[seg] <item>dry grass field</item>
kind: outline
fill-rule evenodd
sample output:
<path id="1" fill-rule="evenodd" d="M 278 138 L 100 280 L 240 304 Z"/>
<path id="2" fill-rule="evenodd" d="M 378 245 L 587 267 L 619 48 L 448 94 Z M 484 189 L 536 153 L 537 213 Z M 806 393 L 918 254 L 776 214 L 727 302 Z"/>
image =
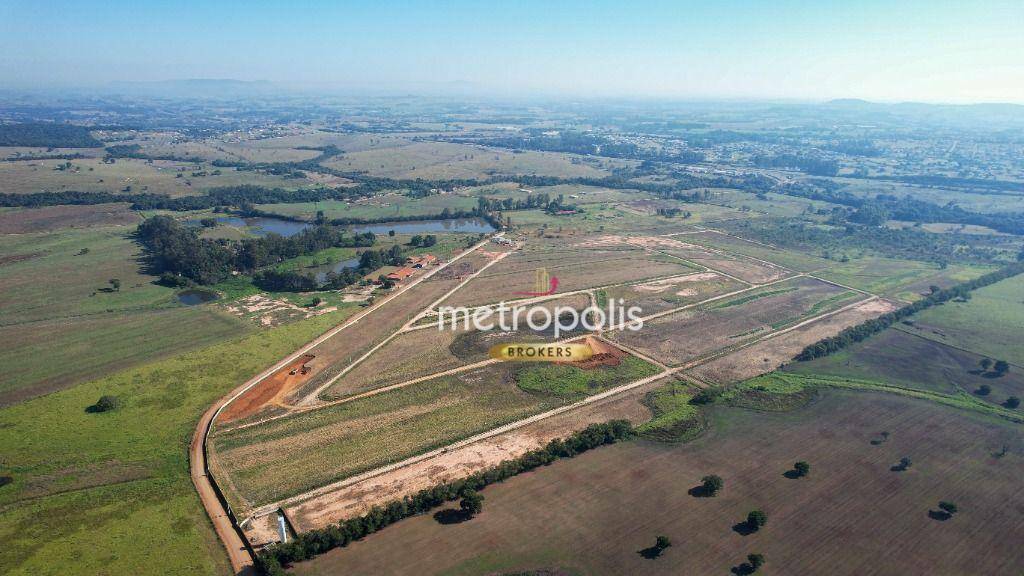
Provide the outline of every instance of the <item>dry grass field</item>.
<path id="1" fill-rule="evenodd" d="M 629 163 L 605 159 L 577 158 L 564 154 L 528 151 L 517 153 L 503 149 L 495 149 L 472 145 L 437 142 L 420 142 L 404 141 L 400 146 L 353 151 L 341 157 L 325 162 L 325 166 L 344 171 L 365 171 L 372 175 L 396 178 L 450 179 L 481 178 L 496 174 L 529 174 L 565 177 L 601 177 L 609 174 L 609 170 L 593 166 L 598 163 L 610 167 Z"/>
<path id="2" fill-rule="evenodd" d="M 822 313 L 850 301 L 855 294 L 813 279 L 797 278 L 718 300 L 703 306 L 682 311 L 647 322 L 642 331 L 617 331 L 608 336 L 670 365 L 678 365 L 712 352 L 744 343 L 795 323 L 815 313 Z"/>
<path id="3" fill-rule="evenodd" d="M 607 447 L 523 475 L 484 489 L 485 511 L 468 522 L 442 526 L 429 515 L 409 519 L 343 549 L 337 549 L 295 567 L 295 574 L 313 575 L 345 573 L 402 574 L 727 574 L 753 552 L 765 554 L 769 574 L 891 575 L 904 574 L 1013 574 L 1024 562 L 1022 509 L 1014 503 L 1023 469 L 1024 434 L 1016 427 L 922 401 L 887 395 L 830 391 L 809 407 L 790 413 L 762 413 L 733 408 L 714 409 L 709 433 L 686 445 L 665 445 L 639 441 Z M 704 474 L 719 474 L 725 481 L 725 489 L 715 498 L 699 498 L 688 494 Z M 753 509 L 765 510 L 769 523 L 757 533 L 744 535 L 733 529 Z M 941 499 L 957 502 L 961 512 L 946 522 L 928 517 Z M 653 561 L 640 553 L 663 533 L 674 545 Z M 798 459 L 812 463 L 809 477 L 794 480 L 783 475 Z M 904 473 L 889 470 L 904 455 L 913 459 L 913 467 Z M 991 455 L 1006 443 L 1012 454 L 999 460 Z M 889 441 L 877 446 L 870 443 L 882 431 L 890 432 Z"/>
<path id="4" fill-rule="evenodd" d="M 331 397 L 342 397 L 456 368 L 471 363 L 486 360 L 489 347 L 499 343 L 511 341 L 547 341 L 553 339 L 553 333 L 539 334 L 529 329 L 522 318 L 523 325 L 518 332 L 493 331 L 487 332 L 452 330 L 449 324 L 443 331 L 436 328 L 437 320 L 435 316 L 431 327 L 400 334 L 343 376 L 324 393 Z M 556 307 L 569 307 L 581 309 L 589 305 L 589 300 L 584 294 L 579 296 L 562 298 L 531 306 L 552 310 Z"/>
<path id="5" fill-rule="evenodd" d="M 150 161 L 137 159 L 118 158 L 114 164 L 105 163 L 100 157 L 71 160 L 72 168 L 58 171 L 55 167 L 66 160 L 48 160 L 9 162 L 0 162 L 0 193 L 33 193 L 46 191 L 121 192 L 129 188 L 131 193 L 154 193 L 182 196 L 197 194 L 212 187 L 249 184 L 294 189 L 309 183 L 301 179 L 289 179 L 246 171 L 237 171 L 231 168 L 216 168 L 206 164 L 198 166 L 194 163 L 163 160 Z M 192 176 L 193 172 L 206 172 L 205 176 Z M 221 173 L 213 175 L 217 169 Z"/>
<path id="6" fill-rule="evenodd" d="M 453 294 L 444 304 L 454 306 L 473 306 L 523 298 L 514 292 L 534 290 L 537 269 L 544 268 L 550 276 L 559 278 L 558 292 L 566 292 L 651 278 L 683 274 L 693 270 L 683 263 L 656 255 L 647 254 L 639 250 L 626 250 L 619 248 L 601 249 L 571 247 L 563 249 L 523 250 L 514 253 L 486 271 Z"/>
<path id="7" fill-rule="evenodd" d="M 624 300 L 624 306 L 640 306 L 643 315 L 653 314 L 697 302 L 745 288 L 745 285 L 713 272 L 696 272 L 670 278 L 637 283 L 604 289 L 606 299 Z"/>

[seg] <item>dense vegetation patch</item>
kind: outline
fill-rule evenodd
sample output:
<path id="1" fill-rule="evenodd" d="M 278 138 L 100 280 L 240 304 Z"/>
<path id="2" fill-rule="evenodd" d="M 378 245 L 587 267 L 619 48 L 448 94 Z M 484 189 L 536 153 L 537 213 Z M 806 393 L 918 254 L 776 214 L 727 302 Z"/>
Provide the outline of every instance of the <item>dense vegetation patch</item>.
<path id="1" fill-rule="evenodd" d="M 184 225 L 169 216 L 154 216 L 139 224 L 136 233 L 138 240 L 145 246 L 154 271 L 164 275 L 162 280 L 171 285 L 179 284 L 175 277 L 183 277 L 199 284 L 214 284 L 228 278 L 233 271 L 252 272 L 284 260 L 336 247 L 368 247 L 374 245 L 376 238 L 371 232 L 349 236 L 345 230 L 322 225 L 310 228 L 287 238 L 274 234 L 259 238 L 249 238 L 234 242 L 200 238 L 197 230 Z M 386 251 L 369 251 L 362 253 L 359 270 L 347 270 L 330 278 L 329 283 L 335 289 L 354 283 L 365 274 L 385 264 L 399 262 L 402 250 L 396 246 Z M 255 282 L 266 289 L 289 290 L 316 289 L 317 283 L 310 277 L 304 277 L 295 272 L 264 271 L 256 273 Z"/>
<path id="2" fill-rule="evenodd" d="M 633 356 L 627 356 L 616 366 L 582 369 L 569 364 L 543 363 L 536 365 L 525 365 L 516 372 L 515 379 L 520 388 L 531 393 L 568 400 L 577 400 L 605 389 L 656 374 L 660 371 L 656 366 Z"/>
<path id="3" fill-rule="evenodd" d="M 637 428 L 638 433 L 644 438 L 665 442 L 681 442 L 695 438 L 705 429 L 706 423 L 702 410 L 692 402 L 692 395 L 678 389 L 674 382 L 664 387 L 651 392 L 645 397 L 644 402 L 652 411 L 653 418 Z"/>
<path id="4" fill-rule="evenodd" d="M 0 146 L 15 146 L 61 148 L 88 148 L 99 147 L 104 144 L 92 136 L 88 127 L 67 124 L 47 123 L 25 123 L 21 124 L 0 124 Z"/>

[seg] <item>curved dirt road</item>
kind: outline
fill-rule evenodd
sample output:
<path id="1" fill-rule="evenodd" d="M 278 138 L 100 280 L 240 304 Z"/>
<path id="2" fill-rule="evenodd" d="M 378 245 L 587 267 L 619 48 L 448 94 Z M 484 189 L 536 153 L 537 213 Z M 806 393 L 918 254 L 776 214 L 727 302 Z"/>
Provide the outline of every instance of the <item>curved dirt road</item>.
<path id="1" fill-rule="evenodd" d="M 228 514 L 225 504 L 218 495 L 214 480 L 209 476 L 206 441 L 214 420 L 222 409 L 255 385 L 340 331 L 356 324 L 363 318 L 384 305 L 395 297 L 418 284 L 454 262 L 484 246 L 495 236 L 502 236 L 500 232 L 474 245 L 443 265 L 436 268 L 371 306 L 357 313 L 288 356 L 229 392 L 206 410 L 198 422 L 192 438 L 189 451 L 190 473 L 193 483 L 218 536 L 224 545 L 234 574 L 255 575 L 253 557 L 244 539 Z"/>
<path id="2" fill-rule="evenodd" d="M 191 442 L 189 457 L 191 478 L 219 538 L 224 545 L 234 574 L 239 575 L 255 575 L 253 559 L 244 541 L 236 529 L 223 504 L 219 498 L 207 473 L 207 462 L 205 450 L 205 438 L 214 418 L 223 404 L 223 400 L 209 408 L 203 415 L 198 423 Z M 238 391 L 248 386 L 247 382 L 227 396 L 231 397 Z"/>

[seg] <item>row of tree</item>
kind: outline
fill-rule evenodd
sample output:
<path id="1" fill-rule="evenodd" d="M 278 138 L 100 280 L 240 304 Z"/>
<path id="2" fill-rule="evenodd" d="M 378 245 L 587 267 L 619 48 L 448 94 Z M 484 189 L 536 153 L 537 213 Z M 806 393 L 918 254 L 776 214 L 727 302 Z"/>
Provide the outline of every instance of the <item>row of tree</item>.
<path id="1" fill-rule="evenodd" d="M 567 438 L 553 440 L 543 447 L 463 479 L 441 484 L 382 506 L 375 507 L 363 516 L 342 521 L 338 524 L 300 534 L 290 542 L 268 546 L 256 556 L 256 568 L 260 574 L 278 576 L 285 574 L 284 567 L 295 562 L 306 560 L 334 548 L 343 547 L 402 519 L 427 512 L 447 502 L 463 498 L 489 485 L 551 463 L 561 458 L 569 458 L 597 447 L 630 438 L 634 433 L 633 426 L 626 420 L 615 420 L 604 423 L 593 424 Z"/>
<path id="2" fill-rule="evenodd" d="M 937 290 L 921 299 L 894 311 L 845 329 L 835 336 L 826 338 L 808 346 L 794 358 L 798 361 L 805 361 L 829 355 L 857 342 L 861 341 L 920 311 L 956 298 L 968 298 L 971 291 L 1017 275 L 1024 272 L 1024 262 L 1016 262 L 998 270 L 950 288 Z"/>
<path id="3" fill-rule="evenodd" d="M 184 277 L 198 284 L 214 284 L 226 278 L 234 271 L 250 273 L 283 260 L 317 252 L 330 247 L 368 247 L 374 245 L 376 238 L 372 233 L 349 235 L 344 230 L 326 226 L 312 227 L 288 238 L 275 234 L 238 241 L 203 239 L 196 229 L 184 225 L 169 216 L 159 215 L 147 219 L 137 226 L 136 237 L 145 248 L 154 272 Z M 283 281 L 281 277 L 272 274 L 266 277 L 269 282 Z"/>

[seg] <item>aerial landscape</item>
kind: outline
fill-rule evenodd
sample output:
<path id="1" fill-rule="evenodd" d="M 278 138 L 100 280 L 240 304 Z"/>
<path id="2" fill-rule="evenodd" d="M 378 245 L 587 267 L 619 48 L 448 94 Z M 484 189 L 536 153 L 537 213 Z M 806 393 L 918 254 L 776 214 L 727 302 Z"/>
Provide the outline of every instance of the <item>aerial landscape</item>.
<path id="1" fill-rule="evenodd" d="M 3 8 L 0 120 L 0 574 L 570 576 L 600 574 L 1024 575 L 1024 78 L 1024 41 L 1008 31 L 1024 22 L 1021 6 L 993 2 L 962 11 L 943 8 L 901 29 L 871 1 L 825 14 L 792 7 L 729 6 L 750 44 L 714 52 L 697 41 L 722 26 L 712 8 L 697 8 L 688 21 L 673 6 L 601 7 L 578 21 L 567 7 L 470 5 L 317 6 L 319 17 L 270 4 L 232 21 L 227 6 L 195 6 L 196 29 L 179 30 L 168 19 L 186 12 L 143 2 L 122 38 L 101 35 L 120 26 L 112 14 L 70 5 L 33 8 L 16 2 Z M 826 28 L 765 50 L 765 37 L 843 16 L 850 26 L 821 57 L 844 69 L 821 75 L 805 50 Z M 978 48 L 965 57 L 939 34 L 965 18 L 977 26 Z M 450 45 L 424 44 L 430 23 L 469 30 Z M 861 48 L 866 37 L 905 40 L 907 52 Z M 707 61 L 675 76 L 664 55 Z M 515 47 L 505 25 L 550 53 Z M 255 47 L 247 34 L 273 29 L 283 34 Z M 82 41 L 96 64 L 84 64 L 71 39 Z M 352 24 L 351 36 L 335 37 L 330 22 Z M 543 37 L 556 21 L 567 27 L 565 37 Z M 954 70 L 939 76 L 931 66 L 944 57 Z M 385 54 L 364 47 L 370 40 L 392 44 Z M 80 22 L 99 27 L 76 37 Z"/>

